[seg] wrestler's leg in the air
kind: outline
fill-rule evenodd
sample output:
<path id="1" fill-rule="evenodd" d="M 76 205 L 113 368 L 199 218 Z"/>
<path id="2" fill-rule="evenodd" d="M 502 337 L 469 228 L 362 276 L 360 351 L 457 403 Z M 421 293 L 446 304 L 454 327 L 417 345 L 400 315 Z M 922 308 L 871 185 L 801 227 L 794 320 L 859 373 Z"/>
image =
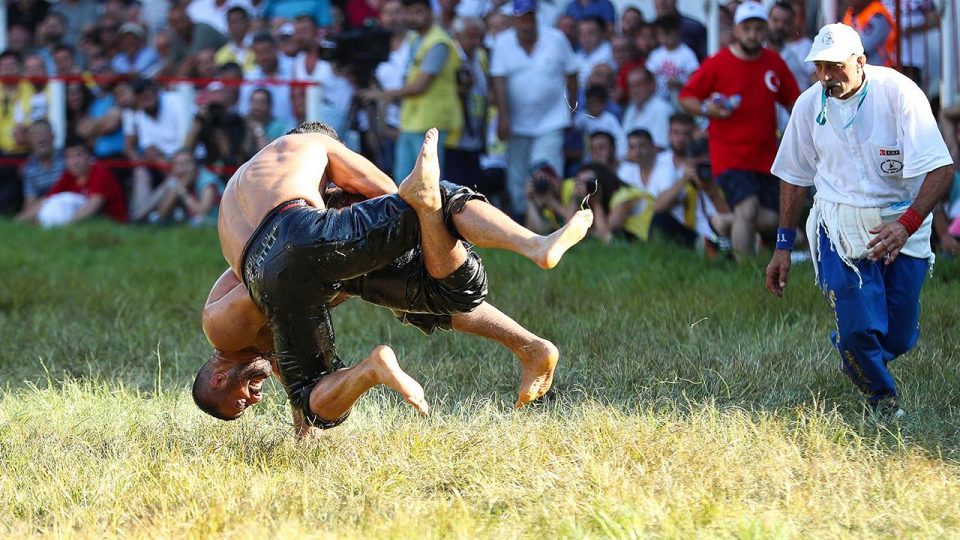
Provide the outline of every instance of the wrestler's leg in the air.
<path id="1" fill-rule="evenodd" d="M 519 359 L 522 369 L 522 375 L 516 407 L 519 408 L 544 395 L 551 388 L 555 367 L 559 358 L 559 351 L 552 343 L 532 333 L 492 305 L 485 302 L 471 312 L 452 315 L 452 325 L 454 330 L 483 337 L 497 341 L 512 351 Z"/>
<path id="2" fill-rule="evenodd" d="M 444 222 L 440 185 L 440 170 L 437 149 L 439 137 L 437 129 L 433 128 L 427 132 L 414 168 L 405 180 L 400 184 L 398 192 L 400 197 L 414 209 L 420 223 L 421 247 L 425 266 L 429 275 L 437 280 L 450 276 L 466 262 L 468 256 L 465 246 L 451 235 Z"/>
<path id="3" fill-rule="evenodd" d="M 380 384 L 385 385 L 397 392 L 421 414 L 429 415 L 429 407 L 424 398 L 424 391 L 420 384 L 401 369 L 393 350 L 386 346 L 378 346 L 363 360 L 355 366 L 339 370 L 321 378 L 310 392 L 310 408 L 313 413 L 324 419 L 339 419 L 348 413 L 357 400 L 370 389 Z"/>
<path id="4" fill-rule="evenodd" d="M 483 200 L 469 200 L 461 211 L 452 216 L 453 224 L 464 239 L 478 247 L 508 250 L 526 257 L 543 268 L 548 269 L 555 267 L 568 249 L 584 238 L 593 221 L 592 210 L 579 211 L 562 228 L 548 236 L 541 236 L 518 224 L 498 209 Z M 435 130 L 429 130 L 426 135 L 424 143 L 413 171 L 400 185 L 399 196 L 414 208 L 420 222 L 425 266 L 432 277 L 438 278 L 447 277 L 467 259 L 466 250 L 444 228 L 439 182 L 440 178 L 436 147 L 438 138 Z"/>

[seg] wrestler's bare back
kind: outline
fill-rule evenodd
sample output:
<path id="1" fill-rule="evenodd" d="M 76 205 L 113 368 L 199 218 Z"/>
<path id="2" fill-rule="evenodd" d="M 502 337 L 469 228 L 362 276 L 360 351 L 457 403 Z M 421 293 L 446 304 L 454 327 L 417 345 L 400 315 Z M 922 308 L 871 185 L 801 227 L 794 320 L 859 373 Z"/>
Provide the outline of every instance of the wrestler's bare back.
<path id="1" fill-rule="evenodd" d="M 371 197 L 395 192 L 396 188 L 392 180 L 359 154 L 354 153 L 332 138 L 317 132 L 282 136 L 265 147 L 239 169 L 228 182 L 221 199 L 218 228 L 222 251 L 227 262 L 237 275 L 244 246 L 262 220 L 273 208 L 286 201 L 301 198 L 316 208 L 325 208 L 320 189 L 325 174 L 343 190 Z"/>

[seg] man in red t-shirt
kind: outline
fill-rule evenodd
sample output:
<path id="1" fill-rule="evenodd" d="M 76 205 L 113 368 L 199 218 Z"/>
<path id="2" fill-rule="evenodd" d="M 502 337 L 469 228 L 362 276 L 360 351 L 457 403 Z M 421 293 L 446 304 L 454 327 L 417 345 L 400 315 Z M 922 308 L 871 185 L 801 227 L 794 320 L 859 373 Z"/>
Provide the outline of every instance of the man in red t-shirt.
<path id="1" fill-rule="evenodd" d="M 50 189 L 44 197 L 18 216 L 19 221 L 38 223 L 45 226 L 65 225 L 78 222 L 98 215 L 102 215 L 118 222 L 126 222 L 128 217 L 126 202 L 120 183 L 109 169 L 95 160 L 84 142 L 80 139 L 68 141 L 64 151 L 66 169 L 61 177 Z"/>
<path id="2" fill-rule="evenodd" d="M 777 151 L 776 102 L 791 110 L 800 92 L 794 77 L 780 55 L 762 46 L 768 29 L 766 10 L 757 2 L 748 1 L 738 6 L 734 18 L 733 44 L 704 61 L 679 94 L 680 105 L 690 113 L 703 115 L 709 118 L 708 136 L 713 173 L 735 215 L 731 234 L 734 251 L 738 258 L 752 254 L 756 230 L 774 232 L 778 225 L 779 181 L 769 172 Z"/>

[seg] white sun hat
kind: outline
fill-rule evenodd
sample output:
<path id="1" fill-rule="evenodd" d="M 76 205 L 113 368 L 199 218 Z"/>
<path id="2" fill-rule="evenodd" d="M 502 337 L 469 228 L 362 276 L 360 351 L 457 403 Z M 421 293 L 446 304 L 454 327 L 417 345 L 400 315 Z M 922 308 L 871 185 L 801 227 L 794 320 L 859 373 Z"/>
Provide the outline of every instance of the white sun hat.
<path id="1" fill-rule="evenodd" d="M 859 55 L 865 52 L 859 34 L 851 27 L 841 23 L 835 23 L 823 26 L 818 33 L 813 42 L 810 52 L 803 61 L 808 62 L 815 62 L 819 61 L 830 62 L 843 62 L 853 55 Z"/>

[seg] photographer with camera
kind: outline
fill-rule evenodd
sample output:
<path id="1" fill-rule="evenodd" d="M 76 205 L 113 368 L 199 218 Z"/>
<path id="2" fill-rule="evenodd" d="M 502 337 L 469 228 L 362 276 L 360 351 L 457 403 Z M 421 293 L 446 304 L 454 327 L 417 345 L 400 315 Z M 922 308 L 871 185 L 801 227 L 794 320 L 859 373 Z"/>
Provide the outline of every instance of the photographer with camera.
<path id="1" fill-rule="evenodd" d="M 735 219 L 712 175 L 706 139 L 696 139 L 688 142 L 682 162 L 679 178 L 674 182 L 661 177 L 649 186 L 651 193 L 656 197 L 654 204 L 653 228 L 667 238 L 692 248 L 700 238 L 720 244 L 722 250 L 729 245 L 729 235 Z"/>
<path id="2" fill-rule="evenodd" d="M 449 134 L 462 129 L 463 123 L 460 100 L 458 96 L 456 75 L 460 62 L 455 43 L 439 25 L 435 24 L 429 0 L 403 0 L 405 20 L 412 30 L 407 39 L 410 44 L 410 61 L 404 77 L 404 86 L 394 90 L 363 89 L 359 94 L 363 99 L 385 103 L 397 99 L 401 100 L 400 132 L 397 139 L 393 177 L 397 181 L 403 178 L 412 170 L 422 144 L 423 134 L 433 126 L 439 130 L 439 157 L 442 170 L 445 160 L 444 148 Z"/>
<path id="3" fill-rule="evenodd" d="M 444 177 L 457 179 L 460 184 L 477 189 L 486 184 L 480 162 L 486 139 L 487 107 L 489 102 L 488 59 L 482 44 L 484 33 L 484 25 L 480 19 L 466 18 L 458 18 L 453 21 L 452 28 L 462 66 L 457 72 L 457 91 L 462 107 L 463 129 L 451 135 L 447 150 L 447 157 L 443 172 Z"/>
<path id="4" fill-rule="evenodd" d="M 254 148 L 254 140 L 243 117 L 229 110 L 228 96 L 225 85 L 218 81 L 213 81 L 199 94 L 196 101 L 198 108 L 184 142 L 184 147 L 192 151 L 202 148 L 201 154 L 206 165 L 238 166 L 251 157 L 259 147 Z"/>

